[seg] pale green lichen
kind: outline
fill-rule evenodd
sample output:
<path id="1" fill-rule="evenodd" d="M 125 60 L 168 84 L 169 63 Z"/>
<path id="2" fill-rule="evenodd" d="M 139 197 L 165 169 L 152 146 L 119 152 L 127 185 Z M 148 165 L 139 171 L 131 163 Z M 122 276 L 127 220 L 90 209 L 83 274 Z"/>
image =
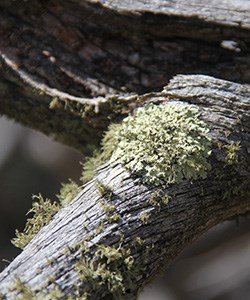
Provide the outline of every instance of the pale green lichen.
<path id="1" fill-rule="evenodd" d="M 226 150 L 226 164 L 229 165 L 234 165 L 238 163 L 239 161 L 239 155 L 238 153 L 241 148 L 240 141 L 237 141 L 237 142 L 227 145 L 224 146 L 224 147 Z"/>
<path id="2" fill-rule="evenodd" d="M 164 205 L 168 205 L 171 199 L 171 196 L 167 195 L 163 195 L 165 196 L 162 196 L 161 201 L 162 204 Z"/>
<path id="3" fill-rule="evenodd" d="M 116 222 L 121 219 L 121 215 L 115 212 L 116 208 L 116 206 L 114 204 L 110 203 L 109 202 L 105 200 L 106 201 L 101 201 L 101 207 L 105 213 L 106 215 L 106 220 L 110 223 Z"/>
<path id="4" fill-rule="evenodd" d="M 137 110 L 134 115 L 125 118 L 119 130 L 118 139 L 119 143 L 110 160 L 118 160 L 128 169 L 133 173 L 141 175 L 145 183 L 157 185 L 168 185 L 174 183 L 178 183 L 185 179 L 194 180 L 200 177 L 205 178 L 211 166 L 207 160 L 211 153 L 211 144 L 210 140 L 207 136 L 209 129 L 205 122 L 199 119 L 200 114 L 198 108 L 192 105 L 187 105 L 174 103 L 165 105 L 156 105 L 150 104 Z"/>
<path id="5" fill-rule="evenodd" d="M 134 258 L 132 257 L 129 249 L 127 250 L 123 248 L 119 244 L 118 248 L 104 245 L 98 245 L 96 250 L 94 254 L 90 254 L 89 252 L 82 253 L 82 259 L 76 264 L 76 268 L 79 274 L 81 280 L 90 284 L 93 290 L 96 290 L 101 287 L 105 286 L 107 290 L 106 294 L 107 293 L 112 294 L 113 299 L 122 299 L 122 296 L 126 291 L 132 284 L 132 280 L 134 272 Z"/>
<path id="6" fill-rule="evenodd" d="M 12 286 L 9 289 L 10 292 L 17 291 L 19 295 L 17 299 L 27 300 L 34 299 L 35 299 L 35 293 L 31 290 L 29 286 L 19 278 L 17 277 L 14 282 Z"/>
<path id="7" fill-rule="evenodd" d="M 110 159 L 118 144 L 119 136 L 119 130 L 121 126 L 120 124 L 111 124 L 108 129 L 108 130 L 104 135 L 101 145 L 101 149 L 95 151 L 92 157 L 87 158 L 84 164 L 83 165 L 83 170 L 81 178 L 82 182 L 85 183 L 89 181 L 94 177 L 96 169 L 106 162 Z"/>
<path id="8" fill-rule="evenodd" d="M 33 199 L 35 199 L 38 201 L 33 202 L 32 207 L 28 212 L 27 214 L 33 213 L 33 216 L 30 218 L 28 218 L 23 232 L 18 232 L 20 231 L 16 230 L 16 238 L 12 239 L 12 244 L 19 248 L 23 249 L 33 238 L 41 229 L 44 225 L 46 225 L 59 210 L 60 209 L 60 205 L 56 202 L 52 202 L 48 199 L 44 200 L 42 196 L 40 194 L 37 196 L 33 196 Z"/>
<path id="9" fill-rule="evenodd" d="M 112 188 L 104 184 L 99 180 L 96 180 L 95 182 L 95 186 L 100 196 L 109 200 L 110 200 L 110 197 L 111 199 L 113 193 Z"/>
<path id="10" fill-rule="evenodd" d="M 138 236 L 135 238 L 135 242 L 139 245 L 142 246 L 144 242 L 142 238 Z"/>
<path id="11" fill-rule="evenodd" d="M 68 205 L 81 190 L 80 186 L 79 186 L 72 180 L 71 179 L 69 183 L 63 183 L 60 192 L 61 193 L 57 195 L 57 199 L 58 198 L 60 202 L 63 207 Z"/>
<path id="12" fill-rule="evenodd" d="M 159 211 L 161 210 L 163 206 L 166 206 L 169 202 L 171 198 L 171 196 L 167 194 L 162 190 L 157 190 L 149 197 L 148 202 L 148 203 Z"/>
<path id="13" fill-rule="evenodd" d="M 88 159 L 84 165 L 82 178 L 83 182 L 87 182 L 93 178 L 95 174 L 95 169 L 109 160 L 113 161 L 118 160 L 129 170 L 133 173 L 140 175 L 145 183 L 157 185 L 168 185 L 174 183 L 178 183 L 185 179 L 192 180 L 199 178 L 205 178 L 211 166 L 207 160 L 211 153 L 211 142 L 207 135 L 209 129 L 205 122 L 201 120 L 199 110 L 196 106 L 179 103 L 175 102 L 164 105 L 158 105 L 150 104 L 138 109 L 134 114 L 124 119 L 122 124 L 112 124 L 104 136 L 100 151 L 95 152 L 94 156 Z"/>
<path id="14" fill-rule="evenodd" d="M 144 211 L 140 214 L 140 218 L 139 216 L 140 221 L 144 224 L 148 224 L 149 222 L 150 217 L 150 213 L 145 211 Z"/>
<path id="15" fill-rule="evenodd" d="M 32 291 L 28 284 L 23 281 L 18 277 L 17 277 L 14 282 L 12 286 L 9 289 L 10 292 L 17 292 L 18 294 L 16 298 L 16 299 L 25 300 L 57 300 L 61 299 L 64 295 L 62 291 L 60 289 L 58 285 L 57 285 L 53 288 L 51 288 L 49 292 L 47 292 L 43 295 L 37 295 L 37 292 L 39 292 L 39 294 L 42 294 L 42 288 L 38 290 L 36 290 L 36 292 Z"/>

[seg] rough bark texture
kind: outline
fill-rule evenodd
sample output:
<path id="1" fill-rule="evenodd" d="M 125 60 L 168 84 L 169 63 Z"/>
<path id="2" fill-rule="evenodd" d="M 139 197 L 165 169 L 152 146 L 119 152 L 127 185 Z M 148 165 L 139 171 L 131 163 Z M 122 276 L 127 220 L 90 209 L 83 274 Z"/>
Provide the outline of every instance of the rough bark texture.
<path id="1" fill-rule="evenodd" d="M 19 1 L 1 0 L 0 5 L 0 113 L 6 115 L 43 132 L 85 153 L 89 153 L 92 148 L 99 143 L 103 132 L 110 122 L 119 121 L 135 108 L 149 102 L 181 101 L 199 106 L 203 120 L 211 127 L 209 135 L 213 142 L 213 150 L 211 158 L 212 170 L 206 179 L 174 185 L 167 188 L 145 186 L 138 177 L 132 176 L 118 162 L 101 167 L 95 179 L 87 184 L 70 205 L 59 212 L 48 225 L 44 227 L 24 250 L 0 275 L 0 290 L 6 299 L 16 299 L 23 294 L 17 286 L 17 280 L 21 280 L 38 298 L 58 289 L 62 292 L 61 300 L 71 295 L 88 293 L 90 299 L 111 299 L 115 297 L 107 281 L 102 284 L 100 277 L 95 278 L 94 284 L 89 280 L 80 280 L 76 266 L 99 251 L 101 245 L 109 246 L 116 250 L 121 247 L 133 257 L 135 269 L 125 272 L 124 257 L 115 262 L 114 276 L 120 271 L 122 278 L 132 280 L 135 285 L 124 284 L 125 292 L 122 299 L 133 299 L 149 280 L 158 273 L 161 266 L 169 263 L 190 243 L 211 227 L 226 219 L 250 212 L 249 193 L 248 189 L 250 177 L 250 117 L 249 86 L 204 76 L 177 76 L 161 91 L 174 74 L 206 74 L 241 83 L 250 83 L 249 65 L 250 27 L 249 18 L 250 8 L 247 1 L 203 1 L 201 5 L 199 0 L 181 1 L 85 1 L 81 0 Z M 115 205 L 115 212 L 121 216 L 119 220 L 111 222 L 103 207 L 104 198 L 97 193 L 96 179 L 112 188 L 111 203 Z M 236 144 L 241 145 L 233 165 L 227 162 L 227 146 Z M 160 201 L 164 195 L 170 196 L 170 202 L 164 206 Z M 151 197 L 155 196 L 158 204 L 152 205 Z M 96 261 L 91 262 L 95 272 L 98 267 Z"/>
<path id="2" fill-rule="evenodd" d="M 0 57 L 1 63 L 0 86 L 0 113 L 5 114 L 29 126 L 51 135 L 57 139 L 86 153 L 98 143 L 109 122 L 119 120 L 140 103 L 136 103 L 136 97 L 128 98 L 131 93 L 142 94 L 159 90 L 176 74 L 205 74 L 234 81 L 250 83 L 249 63 L 250 30 L 249 19 L 250 8 L 247 1 L 202 1 L 202 6 L 198 0 L 182 1 L 87 1 L 80 0 L 44 1 L 14 1 L 2 0 L 0 4 Z"/>
<path id="3" fill-rule="evenodd" d="M 69 294 L 74 295 L 78 289 L 81 294 L 89 293 L 89 299 L 112 299 L 112 295 L 108 289 L 107 284 L 102 284 L 94 289 L 90 282 L 81 281 L 76 270 L 76 264 L 84 258 L 76 244 L 86 247 L 86 241 L 90 251 L 88 255 L 93 256 L 100 245 L 129 249 L 135 261 L 136 271 L 131 275 L 134 285 L 126 288 L 126 292 L 121 299 L 133 299 L 149 280 L 157 274 L 162 266 L 168 264 L 177 256 L 179 252 L 203 233 L 213 226 L 225 220 L 243 214 L 250 212 L 249 190 L 250 170 L 250 113 L 249 88 L 238 84 L 220 80 L 205 76 L 176 76 L 162 92 L 147 100 L 158 103 L 175 100 L 197 105 L 200 109 L 202 119 L 209 124 L 210 130 L 209 135 L 213 142 L 213 151 L 210 161 L 213 168 L 206 179 L 189 182 L 184 180 L 181 184 L 169 186 L 168 188 L 147 186 L 142 183 L 139 177 L 133 176 L 117 163 L 108 164 L 100 168 L 95 179 L 88 183 L 70 205 L 59 212 L 48 225 L 43 228 L 24 250 L 2 273 L 0 277 L 0 289 L 3 294 L 8 293 L 8 299 L 16 299 L 18 292 L 13 286 L 16 278 L 20 279 L 39 295 L 44 295 L 57 287 L 62 290 L 65 300 Z M 113 213 L 117 213 L 122 217 L 117 221 L 111 222 L 103 209 L 102 203 L 105 199 L 97 191 L 96 180 L 112 188 L 112 196 L 109 201 L 117 207 Z M 227 152 L 224 145 L 240 142 L 241 148 L 237 151 L 238 161 L 232 164 L 227 163 Z M 164 205 L 160 202 L 163 195 L 171 197 L 169 203 Z M 150 200 L 157 193 L 158 205 L 153 206 Z M 123 270 L 124 262 L 119 260 L 118 269 Z M 104 226 L 100 232 L 96 232 L 101 222 Z M 148 220 L 141 218 L 146 212 L 149 216 Z M 138 237 L 144 242 L 138 243 Z"/>

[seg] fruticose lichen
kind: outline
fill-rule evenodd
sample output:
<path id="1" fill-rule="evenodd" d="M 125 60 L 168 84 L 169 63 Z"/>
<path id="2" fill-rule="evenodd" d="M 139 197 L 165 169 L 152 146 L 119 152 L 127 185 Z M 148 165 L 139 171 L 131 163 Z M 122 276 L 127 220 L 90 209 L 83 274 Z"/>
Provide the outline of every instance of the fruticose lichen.
<path id="1" fill-rule="evenodd" d="M 69 183 L 63 183 L 60 192 L 57 196 L 60 202 L 63 207 L 68 205 L 81 190 L 80 186 L 79 186 L 72 180 L 71 179 Z"/>
<path id="2" fill-rule="evenodd" d="M 149 197 L 148 202 L 148 203 L 154 207 L 159 211 L 161 210 L 162 206 L 164 206 L 168 204 L 171 198 L 171 196 L 167 194 L 160 190 L 157 190 Z"/>
<path id="3" fill-rule="evenodd" d="M 59 194 L 57 196 L 59 202 L 53 202 L 48 198 L 44 200 L 41 194 L 32 196 L 38 201 L 33 202 L 32 207 L 27 214 L 33 213 L 32 217 L 27 219 L 25 227 L 23 232 L 16 231 L 16 238 L 12 239 L 12 244 L 17 247 L 23 249 L 33 238 L 41 229 L 44 226 L 49 222 L 52 218 L 62 207 L 67 206 L 80 191 L 80 187 L 72 180 L 68 183 L 63 183 Z"/>
<path id="4" fill-rule="evenodd" d="M 81 281 L 88 282 L 91 286 L 93 290 L 97 290 L 100 286 L 106 286 L 107 290 L 106 293 L 110 294 L 114 297 L 111 299 L 122 299 L 122 295 L 127 291 L 125 290 L 132 286 L 132 279 L 134 275 L 134 258 L 131 256 L 130 251 L 125 249 L 120 246 L 114 247 L 103 245 L 98 245 L 94 255 L 90 255 L 88 250 L 82 253 L 82 259 L 76 264 L 76 268 L 79 273 Z"/>
<path id="5" fill-rule="evenodd" d="M 34 195 L 32 199 L 37 199 L 37 201 L 33 202 L 32 207 L 28 212 L 27 214 L 33 213 L 33 216 L 30 218 L 28 218 L 23 232 L 18 232 L 20 231 L 16 230 L 16 238 L 12 239 L 12 243 L 17 247 L 23 249 L 33 238 L 41 229 L 42 227 L 48 223 L 55 214 L 59 211 L 60 207 L 61 206 L 57 203 L 56 202 L 52 202 L 48 199 L 44 200 L 42 196 L 39 194 L 38 196 Z"/>
<path id="6" fill-rule="evenodd" d="M 121 126 L 120 124 L 111 124 L 108 129 L 108 130 L 105 134 L 101 143 L 101 149 L 95 151 L 93 156 L 86 159 L 85 163 L 83 165 L 83 171 L 81 179 L 83 183 L 85 183 L 89 181 L 93 178 L 95 174 L 95 170 L 110 159 L 118 144 L 119 138 L 119 130 Z"/>
<path id="7" fill-rule="evenodd" d="M 103 139 L 102 144 L 101 151 L 85 163 L 83 181 L 90 180 L 94 175 L 94 169 L 103 163 L 109 160 L 113 161 L 117 160 L 129 170 L 133 173 L 141 176 L 144 183 L 156 185 L 168 185 L 174 183 L 178 183 L 185 179 L 190 180 L 194 180 L 200 177 L 205 178 L 211 166 L 207 160 L 211 153 L 211 141 L 207 135 L 209 129 L 206 123 L 200 119 L 199 109 L 195 106 L 176 102 L 163 105 L 159 105 L 149 104 L 136 110 L 134 114 L 124 119 L 122 124 L 114 124 L 110 126 Z"/>
<path id="8" fill-rule="evenodd" d="M 37 292 L 41 292 L 41 289 L 36 290 L 36 292 L 33 291 L 31 289 L 28 284 L 23 281 L 18 277 L 17 277 L 13 283 L 13 284 L 9 289 L 9 291 L 13 292 L 17 292 L 18 296 L 14 299 L 27 300 L 57 300 L 61 299 L 64 295 L 62 291 L 60 289 L 58 285 L 57 285 L 53 288 L 52 288 L 47 292 L 44 294 L 39 296 L 35 293 Z M 8 295 L 3 295 L 3 299 L 8 299 Z"/>
<path id="9" fill-rule="evenodd" d="M 128 169 L 133 173 L 140 174 L 145 183 L 157 185 L 168 185 L 174 183 L 178 183 L 185 179 L 194 180 L 200 177 L 204 179 L 211 167 L 207 160 L 211 152 L 210 148 L 211 144 L 210 140 L 207 136 L 209 129 L 205 122 L 199 119 L 200 114 L 198 108 L 192 105 L 187 105 L 174 103 L 170 103 L 166 105 L 156 105 L 150 104 L 137 110 L 134 115 L 125 118 L 119 130 L 118 139 L 119 142 L 116 149 L 113 153 L 111 160 L 118 160 Z"/>
<path id="10" fill-rule="evenodd" d="M 95 183 L 96 188 L 100 196 L 109 200 L 110 200 L 110 197 L 111 199 L 113 193 L 112 189 L 108 186 L 107 186 L 100 181 L 98 180 L 96 180 Z"/>
<path id="11" fill-rule="evenodd" d="M 140 216 L 139 218 L 142 223 L 144 224 L 148 224 L 150 217 L 150 213 L 149 213 L 145 211 L 143 211 Z"/>
<path id="12" fill-rule="evenodd" d="M 240 142 L 238 140 L 237 142 L 227 145 L 224 146 L 224 147 L 226 150 L 226 164 L 229 165 L 233 165 L 238 163 L 239 161 L 239 157 L 238 152 L 241 148 Z"/>

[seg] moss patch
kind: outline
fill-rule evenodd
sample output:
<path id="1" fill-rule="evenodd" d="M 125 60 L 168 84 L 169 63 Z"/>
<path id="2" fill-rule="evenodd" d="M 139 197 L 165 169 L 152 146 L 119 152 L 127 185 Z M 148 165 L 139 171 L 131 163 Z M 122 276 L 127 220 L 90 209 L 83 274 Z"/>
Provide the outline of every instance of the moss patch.
<path id="1" fill-rule="evenodd" d="M 139 218 L 143 225 L 144 224 L 145 225 L 149 223 L 150 215 L 151 214 L 145 211 L 143 211 L 140 216 Z"/>
<path id="2" fill-rule="evenodd" d="M 47 293 L 42 296 L 39 296 L 35 293 L 37 292 L 41 292 L 41 290 L 38 290 L 35 292 L 32 291 L 27 283 L 26 283 L 19 278 L 16 278 L 12 286 L 9 290 L 10 291 L 16 291 L 18 294 L 17 299 L 24 300 L 57 300 L 62 299 L 62 298 L 64 295 L 62 291 L 60 289 L 58 285 L 57 285 Z M 7 298 L 6 299 L 9 297 L 6 295 Z M 3 298 L 5 296 L 4 294 Z"/>
<path id="3" fill-rule="evenodd" d="M 82 258 L 76 265 L 76 269 L 78 270 L 80 278 L 82 281 L 90 283 L 93 291 L 98 289 L 99 287 L 104 286 L 107 288 L 106 294 L 111 294 L 113 297 L 113 299 L 122 299 L 122 295 L 130 288 L 132 284 L 132 280 L 134 273 L 134 260 L 130 253 L 130 250 L 123 249 L 120 245 L 118 248 L 104 245 L 98 245 L 95 253 L 90 255 L 88 251 L 82 254 Z"/>
<path id="4" fill-rule="evenodd" d="M 19 278 L 16 278 L 13 285 L 9 290 L 12 291 L 17 291 L 20 295 L 20 299 L 24 300 L 35 299 L 35 293 L 31 291 L 30 287 L 26 284 Z"/>
<path id="5" fill-rule="evenodd" d="M 194 106 L 175 103 L 176 104 L 159 105 L 161 106 L 150 104 L 138 109 L 133 116 L 125 118 L 119 130 L 118 139 L 119 143 L 110 160 L 118 160 L 128 169 L 133 173 L 141 175 L 145 183 L 157 185 L 167 185 L 181 182 L 183 179 L 194 180 L 200 177 L 205 178 L 211 167 L 207 160 L 211 153 L 211 144 L 210 140 L 207 136 L 209 129 L 205 122 L 199 119 L 200 114 L 198 108 Z"/>
<path id="6" fill-rule="evenodd" d="M 12 244 L 17 247 L 23 249 L 33 238 L 41 229 L 44 225 L 46 225 L 59 210 L 60 209 L 60 205 L 56 202 L 52 202 L 48 199 L 44 200 L 42 196 L 40 194 L 37 196 L 33 196 L 33 199 L 35 199 L 38 201 L 33 202 L 32 207 L 28 212 L 27 214 L 33 213 L 32 217 L 27 219 L 26 225 L 23 232 L 18 232 L 20 231 L 16 230 L 16 238 L 12 239 Z"/>
<path id="7" fill-rule="evenodd" d="M 61 193 L 57 195 L 57 199 L 58 198 L 60 202 L 63 207 L 68 205 L 81 190 L 80 186 L 76 185 L 78 184 L 73 181 L 71 179 L 69 183 L 63 183 L 60 192 Z"/>
<path id="8" fill-rule="evenodd" d="M 95 182 L 95 186 L 100 196 L 107 199 L 108 200 L 110 200 L 112 196 L 113 192 L 111 188 L 108 186 L 102 183 L 101 181 L 97 180 Z"/>
<path id="9" fill-rule="evenodd" d="M 195 106 L 176 102 L 165 105 L 159 105 L 149 104 L 136 110 L 134 114 L 124 119 L 122 124 L 112 124 L 104 136 L 100 151 L 96 151 L 93 157 L 88 159 L 84 165 L 82 179 L 84 183 L 92 179 L 95 174 L 95 169 L 109 160 L 114 161 L 118 160 L 130 171 L 142 177 L 143 182 L 155 185 L 163 185 L 167 186 L 173 183 L 178 183 L 185 179 L 192 180 L 199 178 L 205 178 L 211 166 L 207 160 L 211 153 L 211 142 L 207 135 L 209 129 L 205 122 L 200 119 L 199 109 Z"/>
<path id="10" fill-rule="evenodd" d="M 226 164 L 229 165 L 234 165 L 238 163 L 239 161 L 239 157 L 238 153 L 241 148 L 240 142 L 238 140 L 237 142 L 227 145 L 224 146 L 224 147 L 226 150 Z"/>
<path id="11" fill-rule="evenodd" d="M 101 149 L 95 151 L 93 156 L 86 159 L 85 163 L 83 165 L 83 170 L 81 178 L 82 182 L 85 183 L 89 181 L 93 178 L 95 174 L 95 170 L 110 159 L 113 153 L 117 147 L 119 140 L 119 130 L 121 126 L 120 124 L 111 124 L 108 129 L 108 130 L 104 135 L 103 139 L 101 143 Z"/>

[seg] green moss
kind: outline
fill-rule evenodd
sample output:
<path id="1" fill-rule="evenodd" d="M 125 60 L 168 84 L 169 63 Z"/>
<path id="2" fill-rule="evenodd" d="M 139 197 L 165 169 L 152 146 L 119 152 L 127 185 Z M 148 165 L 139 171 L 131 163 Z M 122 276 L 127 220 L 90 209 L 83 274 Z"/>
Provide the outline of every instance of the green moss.
<path id="1" fill-rule="evenodd" d="M 136 237 L 135 240 L 136 243 L 141 246 L 141 244 L 142 246 L 144 242 L 142 238 L 140 237 Z"/>
<path id="2" fill-rule="evenodd" d="M 93 178 L 98 167 L 109 160 L 113 161 L 118 160 L 128 169 L 133 173 L 140 175 L 145 183 L 157 185 L 168 185 L 174 183 L 178 183 L 185 179 L 192 180 L 199 178 L 205 178 L 211 167 L 207 160 L 211 153 L 211 144 L 210 140 L 207 136 L 209 129 L 205 122 L 199 119 L 200 115 L 198 108 L 193 105 L 188 105 L 176 102 L 165 105 L 158 105 L 150 104 L 136 110 L 135 114 L 124 119 L 122 124 L 113 124 L 105 134 L 102 142 L 100 151 L 96 151 L 93 157 L 88 159 L 84 165 L 82 178 L 83 182 L 87 182 Z"/>
<path id="3" fill-rule="evenodd" d="M 95 231 L 96 235 L 97 235 L 103 232 L 104 230 L 104 225 L 102 221 L 96 226 Z"/>
<path id="4" fill-rule="evenodd" d="M 101 203 L 101 207 L 104 211 L 105 212 L 107 221 L 110 223 L 116 222 L 121 219 L 121 218 L 120 214 L 116 213 L 115 212 L 116 206 L 113 204 L 106 201 L 102 201 Z"/>
<path id="5" fill-rule="evenodd" d="M 18 299 L 23 300 L 37 299 L 34 297 L 36 297 L 35 293 L 31 291 L 30 287 L 19 278 L 16 278 L 14 282 L 12 287 L 8 290 L 13 291 L 15 291 L 19 293 Z"/>
<path id="6" fill-rule="evenodd" d="M 117 147 L 112 156 L 111 160 L 119 160 L 128 169 L 133 173 L 141 175 L 145 183 L 157 185 L 168 185 L 174 183 L 178 183 L 185 179 L 194 180 L 200 177 L 205 178 L 211 167 L 207 160 L 212 151 L 210 149 L 211 143 L 207 135 L 209 131 L 208 127 L 203 121 L 199 119 L 199 110 L 194 106 L 175 103 L 176 104 L 159 105 L 161 106 L 150 104 L 137 110 L 134 115 L 125 118 L 119 131 L 119 142 Z"/>
<path id="7" fill-rule="evenodd" d="M 55 283 L 55 276 L 51 275 L 53 276 L 49 276 L 48 280 L 48 284 L 52 284 Z"/>
<path id="8" fill-rule="evenodd" d="M 159 194 L 160 193 L 156 192 L 149 198 L 149 201 L 148 199 L 149 204 L 153 206 L 159 210 L 160 210 L 161 206 L 160 202 L 159 201 Z"/>
<path id="9" fill-rule="evenodd" d="M 42 296 L 38 296 L 35 292 L 32 291 L 27 283 L 23 282 L 20 278 L 16 278 L 14 283 L 12 287 L 8 290 L 12 291 L 16 291 L 18 294 L 17 299 L 22 300 L 61 300 L 64 295 L 63 293 L 57 285 L 52 289 L 48 292 Z M 41 290 L 37 290 L 37 292 L 42 292 Z M 50 280 L 49 283 L 51 283 Z"/>
<path id="10" fill-rule="evenodd" d="M 150 213 L 149 213 L 145 211 L 146 212 L 142 212 L 139 218 L 140 220 L 143 224 L 148 224 L 149 223 Z"/>
<path id="11" fill-rule="evenodd" d="M 238 141 L 229 145 L 225 145 L 224 147 L 226 150 L 226 164 L 229 165 L 234 165 L 238 163 L 239 161 L 239 157 L 238 152 L 241 148 L 240 141 Z"/>
<path id="12" fill-rule="evenodd" d="M 75 296 L 72 295 L 68 296 L 67 300 L 88 300 L 90 296 L 90 294 L 85 292 L 82 296 L 78 296 L 74 295 Z"/>
<path id="13" fill-rule="evenodd" d="M 109 200 L 111 199 L 113 193 L 112 189 L 108 186 L 103 184 L 101 181 L 97 180 L 96 179 L 95 184 L 96 188 L 100 196 Z"/>
<path id="14" fill-rule="evenodd" d="M 154 207 L 159 211 L 161 210 L 162 206 L 164 206 L 168 204 L 171 198 L 169 195 L 165 194 L 163 190 L 156 190 L 149 198 L 148 203 Z"/>
<path id="15" fill-rule="evenodd" d="M 11 242 L 17 247 L 23 249 L 33 238 L 40 230 L 44 225 L 46 225 L 59 210 L 60 209 L 60 205 L 55 202 L 51 202 L 51 200 L 47 199 L 44 200 L 42 196 L 40 194 L 37 196 L 33 196 L 33 199 L 37 199 L 37 201 L 33 202 L 32 207 L 28 212 L 28 214 L 33 213 L 33 216 L 30 218 L 28 218 L 23 232 L 18 232 L 20 231 L 16 230 L 16 238 L 14 238 Z"/>
<path id="16" fill-rule="evenodd" d="M 71 182 L 62 184 L 62 187 L 60 191 L 60 194 L 57 195 L 57 199 L 58 198 L 60 202 L 63 207 L 68 205 L 81 190 L 81 189 L 74 181 L 70 180 L 70 181 Z"/>
<path id="17" fill-rule="evenodd" d="M 109 214 L 114 212 L 116 208 L 117 207 L 113 204 L 109 203 L 105 201 L 102 201 L 101 203 L 101 207 L 107 215 L 108 214 Z"/>
<path id="18" fill-rule="evenodd" d="M 168 205 L 170 200 L 171 200 L 171 197 L 168 195 L 164 195 L 163 197 L 162 195 L 161 201 L 163 205 Z"/>
<path id="19" fill-rule="evenodd" d="M 92 257 L 88 253 L 84 253 L 82 259 L 77 263 L 76 268 L 78 270 L 80 278 L 82 281 L 90 283 L 93 291 L 96 291 L 99 287 L 105 286 L 107 291 L 104 293 L 108 294 L 112 294 L 113 299 L 122 299 L 122 295 L 131 287 L 132 283 L 132 277 L 134 273 L 134 260 L 131 255 L 130 250 L 126 250 L 120 246 L 116 248 L 104 245 L 98 245 L 95 252 Z"/>
<path id="20" fill-rule="evenodd" d="M 113 214 L 108 217 L 108 221 L 109 223 L 113 223 L 119 221 L 121 219 L 121 215 L 117 213 L 115 213 Z"/>

